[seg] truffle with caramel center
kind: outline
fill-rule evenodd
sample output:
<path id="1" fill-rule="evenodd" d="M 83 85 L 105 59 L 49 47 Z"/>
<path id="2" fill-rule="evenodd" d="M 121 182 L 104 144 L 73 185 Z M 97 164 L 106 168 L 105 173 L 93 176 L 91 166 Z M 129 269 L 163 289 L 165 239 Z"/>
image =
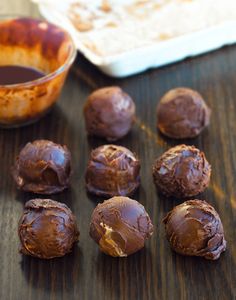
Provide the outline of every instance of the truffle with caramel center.
<path id="1" fill-rule="evenodd" d="M 93 213 L 91 218 L 90 229 L 90 235 L 99 246 L 101 251 L 114 257 L 125 257 L 136 252 L 144 247 L 144 242 L 153 234 L 153 226 L 149 216 L 143 206 L 138 202 L 127 197 L 114 197 L 105 201 L 101 204 L 98 204 Z"/>

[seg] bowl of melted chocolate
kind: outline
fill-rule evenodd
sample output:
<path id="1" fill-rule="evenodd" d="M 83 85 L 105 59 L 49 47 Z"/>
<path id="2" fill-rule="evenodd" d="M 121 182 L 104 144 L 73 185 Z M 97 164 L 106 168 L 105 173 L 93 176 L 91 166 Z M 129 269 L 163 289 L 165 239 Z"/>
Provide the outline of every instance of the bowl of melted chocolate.
<path id="1" fill-rule="evenodd" d="M 24 125 L 36 121 L 49 111 L 58 98 L 70 67 L 75 59 L 76 54 L 76 50 L 72 39 L 68 33 L 59 27 L 44 21 L 21 17 L 17 18 L 5 18 L 0 21 L 0 119 L 0 127 L 15 127 Z"/>

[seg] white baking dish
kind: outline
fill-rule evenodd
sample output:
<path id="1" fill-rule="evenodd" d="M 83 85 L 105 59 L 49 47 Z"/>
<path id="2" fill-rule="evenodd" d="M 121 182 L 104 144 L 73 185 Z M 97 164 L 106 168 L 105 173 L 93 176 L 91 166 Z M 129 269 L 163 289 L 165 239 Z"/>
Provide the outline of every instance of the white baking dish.
<path id="1" fill-rule="evenodd" d="M 158 42 L 149 46 L 132 49 L 119 54 L 108 56 L 100 56 L 96 54 L 79 41 L 75 28 L 65 19 L 62 20 L 61 15 L 59 15 L 54 11 L 50 10 L 48 6 L 39 3 L 39 9 L 41 13 L 47 20 L 63 27 L 70 32 L 74 39 L 78 50 L 84 54 L 84 56 L 106 74 L 115 77 L 123 77 L 138 73 L 146 70 L 179 61 L 187 57 L 194 56 L 217 49 L 225 45 L 236 43 L 236 21 L 227 21 L 219 25 L 173 38 Z"/>

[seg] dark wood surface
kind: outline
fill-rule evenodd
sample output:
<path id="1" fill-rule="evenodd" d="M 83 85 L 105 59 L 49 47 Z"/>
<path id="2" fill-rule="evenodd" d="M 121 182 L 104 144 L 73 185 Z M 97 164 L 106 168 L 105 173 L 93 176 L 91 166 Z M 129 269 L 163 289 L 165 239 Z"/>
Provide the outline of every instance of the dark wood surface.
<path id="1" fill-rule="evenodd" d="M 194 299 L 236 299 L 236 138 L 236 45 L 200 57 L 124 79 L 113 79 L 105 76 L 79 55 L 66 83 L 59 101 L 52 112 L 35 124 L 20 129 L 0 130 L 0 287 L 0 299 L 49 300 L 69 299 L 92 300 L 119 300 Z M 143 250 L 127 258 L 112 258 L 100 253 L 97 246 L 88 236 L 90 216 L 97 202 L 96 198 L 88 196 L 84 187 L 84 174 L 87 160 L 91 149 L 105 142 L 101 140 L 87 138 L 84 126 L 82 111 L 83 104 L 88 94 L 96 88 L 107 85 L 119 85 L 133 97 L 137 106 L 137 121 L 131 133 L 118 143 L 127 147 L 134 151 L 140 156 L 142 164 L 141 174 L 142 186 L 133 197 L 144 205 L 152 218 L 155 228 L 154 234 Z M 155 107 L 161 96 L 169 89 L 178 86 L 192 87 L 202 93 L 212 110 L 211 126 L 198 138 L 182 142 L 195 145 L 203 150 L 212 166 L 212 175 L 210 187 L 198 198 L 206 200 L 216 208 L 220 215 L 224 226 L 227 243 L 227 250 L 218 261 L 208 261 L 202 258 L 184 257 L 173 253 L 169 247 L 161 221 L 165 214 L 181 201 L 162 199 L 157 195 L 151 174 L 151 166 L 154 160 L 168 148 L 179 143 L 173 140 L 163 138 L 156 131 Z M 27 142 L 39 138 L 50 139 L 58 143 L 67 144 L 72 152 L 74 171 L 71 187 L 68 191 L 52 196 L 52 199 L 64 202 L 72 209 L 77 218 L 81 234 L 79 244 L 74 248 L 72 253 L 62 258 L 45 261 L 20 255 L 18 251 L 19 243 L 17 233 L 17 224 L 25 202 L 35 196 L 17 191 L 10 174 L 10 169 L 18 152 Z M 28 13 L 35 10 L 28 4 Z"/>

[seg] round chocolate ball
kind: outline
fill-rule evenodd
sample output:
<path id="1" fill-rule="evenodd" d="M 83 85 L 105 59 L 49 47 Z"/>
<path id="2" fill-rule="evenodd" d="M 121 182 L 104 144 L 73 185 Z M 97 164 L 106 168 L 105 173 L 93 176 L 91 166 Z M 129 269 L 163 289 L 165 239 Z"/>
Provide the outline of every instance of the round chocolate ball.
<path id="1" fill-rule="evenodd" d="M 91 193 L 100 196 L 108 197 L 117 196 L 125 196 L 133 194 L 135 190 L 139 187 L 140 183 L 140 177 L 139 173 L 140 169 L 140 162 L 136 155 L 129 150 L 127 148 L 115 145 L 104 145 L 99 147 L 92 151 L 87 167 L 85 178 L 87 190 Z"/>
<path id="2" fill-rule="evenodd" d="M 135 105 L 133 101 L 130 96 L 123 91 L 120 87 L 113 86 L 99 89 L 93 92 L 88 98 L 85 104 L 84 109 L 84 113 L 86 128 L 89 135 L 105 138 L 109 141 L 114 141 L 119 139 L 125 136 L 129 132 L 134 121 L 135 115 Z"/>
<path id="3" fill-rule="evenodd" d="M 193 146 L 179 145 L 171 148 L 156 160 L 153 166 L 153 174 L 154 182 L 159 192 L 168 197 L 172 196 L 178 198 L 182 198 L 191 197 L 196 195 L 204 191 L 208 185 L 210 180 L 211 171 L 211 167 L 206 158 L 203 152 Z"/>
<path id="4" fill-rule="evenodd" d="M 144 247 L 145 240 L 146 240 L 153 234 L 153 226 L 149 216 L 142 205 L 136 201 L 126 197 L 114 197 L 105 201 L 101 204 L 98 204 L 93 213 L 91 218 L 90 229 L 90 235 L 99 246 L 101 251 L 108 255 L 115 257 L 125 257 L 136 252 Z"/>
<path id="5" fill-rule="evenodd" d="M 29 255 L 44 259 L 48 259 L 63 256 L 71 251 L 73 244 L 78 241 L 79 236 L 79 232 L 77 228 L 75 217 L 66 205 L 49 199 L 34 199 L 26 202 L 24 212 L 19 222 L 18 232 L 21 244 L 21 252 L 26 255 Z"/>
<path id="6" fill-rule="evenodd" d="M 200 256 L 211 260 L 215 260 L 219 258 L 222 252 L 226 251 L 226 244 L 223 227 L 219 216 L 213 207 L 206 202 L 201 200 L 189 200 L 177 206 L 167 214 L 163 221 L 165 225 L 167 238 L 173 250 L 182 255 L 196 256 Z"/>
<path id="7" fill-rule="evenodd" d="M 68 187 L 71 173 L 71 155 L 67 147 L 59 145 L 47 140 L 37 140 L 31 143 L 27 143 L 20 153 L 16 160 L 13 170 L 13 176 L 19 189 L 30 192 L 41 194 L 51 194 L 59 192 Z"/>
<path id="8" fill-rule="evenodd" d="M 172 90 L 171 90 L 164 95 L 158 104 L 157 109 L 157 126 L 162 133 L 167 136 L 176 139 L 191 138 L 195 137 L 200 134 L 205 127 L 209 125 L 211 112 L 202 97 L 199 93 L 191 89 L 187 88 L 177 88 Z"/>

